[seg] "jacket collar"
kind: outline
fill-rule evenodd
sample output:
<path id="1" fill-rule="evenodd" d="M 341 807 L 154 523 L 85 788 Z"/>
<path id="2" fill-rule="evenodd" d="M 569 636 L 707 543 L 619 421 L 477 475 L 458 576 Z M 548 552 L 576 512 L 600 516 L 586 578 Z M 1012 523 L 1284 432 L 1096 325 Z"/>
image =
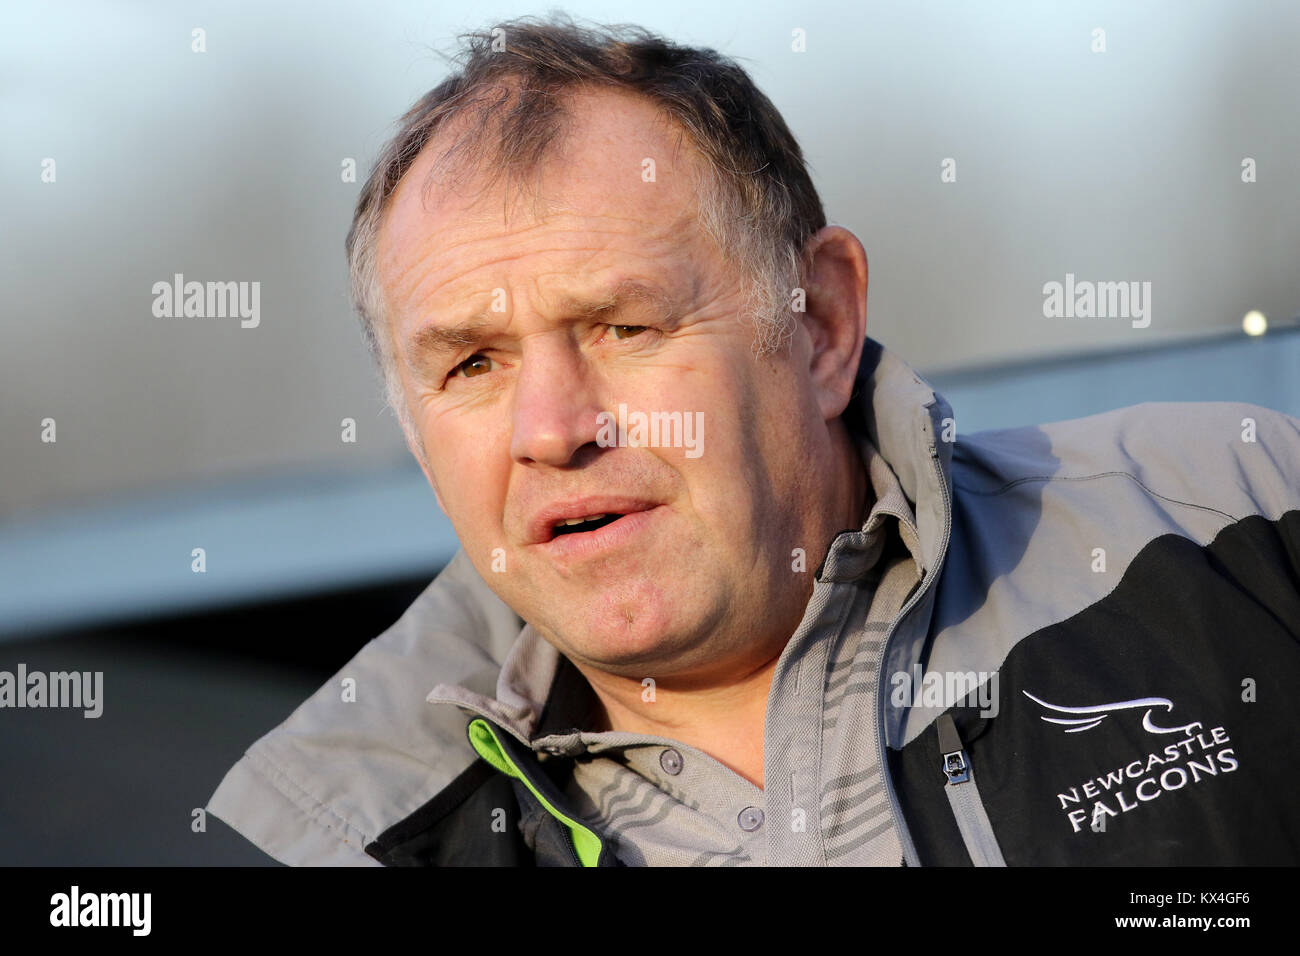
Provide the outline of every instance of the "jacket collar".
<path id="1" fill-rule="evenodd" d="M 846 414 L 850 428 L 861 427 L 896 474 L 904 494 L 913 503 L 924 573 L 927 579 L 937 574 L 944 557 L 951 523 L 952 469 L 951 460 L 955 425 L 950 405 L 909 366 L 874 340 L 867 337 L 857 376 L 857 394 Z"/>

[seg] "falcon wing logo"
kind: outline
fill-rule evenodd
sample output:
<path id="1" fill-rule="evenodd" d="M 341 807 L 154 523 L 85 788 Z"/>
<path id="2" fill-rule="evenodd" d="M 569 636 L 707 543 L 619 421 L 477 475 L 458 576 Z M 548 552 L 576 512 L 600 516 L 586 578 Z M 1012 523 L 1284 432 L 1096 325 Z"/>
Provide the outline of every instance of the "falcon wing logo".
<path id="1" fill-rule="evenodd" d="M 1117 711 L 1145 709 L 1142 724 L 1143 729 L 1152 734 L 1181 733 L 1190 736 L 1203 725 L 1199 722 L 1193 722 L 1183 726 L 1163 727 L 1152 722 L 1152 713 L 1159 707 L 1170 713 L 1174 706 L 1171 700 L 1165 698 L 1151 697 L 1083 707 L 1063 706 L 1049 703 L 1031 694 L 1027 691 L 1021 691 L 1025 696 L 1047 710 L 1063 716 L 1040 716 L 1043 721 L 1067 727 L 1064 733 L 1077 733 L 1090 730 Z"/>

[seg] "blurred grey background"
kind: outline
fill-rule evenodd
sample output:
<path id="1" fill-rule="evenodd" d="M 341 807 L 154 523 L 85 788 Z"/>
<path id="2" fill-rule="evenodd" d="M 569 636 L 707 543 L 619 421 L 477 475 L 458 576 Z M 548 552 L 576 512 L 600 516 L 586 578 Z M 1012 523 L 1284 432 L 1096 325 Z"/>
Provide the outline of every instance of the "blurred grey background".
<path id="1" fill-rule="evenodd" d="M 398 115 L 445 76 L 457 33 L 550 7 L 513 3 L 17 3 L 0 6 L 0 344 L 0 668 L 105 670 L 105 716 L 93 721 L 58 711 L 0 711 L 0 863 L 258 863 L 267 859 L 215 820 L 199 835 L 189 821 L 235 758 L 396 617 L 455 550 L 456 542 L 384 405 L 348 303 L 343 243 L 359 188 Z M 858 233 L 870 256 L 869 333 L 924 374 L 951 402 L 961 432 L 1074 417 L 1148 400 L 1242 400 L 1300 415 L 1300 5 L 1288 2 L 970 3 L 661 3 L 567 3 L 565 12 L 599 22 L 629 22 L 736 57 L 784 114 L 804 148 L 830 218 Z M 261 321 L 155 318 L 152 286 L 179 273 L 191 280 L 261 282 Z M 1151 320 L 1044 318 L 1043 286 L 1070 273 L 1082 280 L 1151 282 Z M 1267 319 L 1265 335 L 1245 336 L 1242 317 L 1255 310 Z M 191 573 L 192 548 L 206 549 L 207 573 Z M 341 441 L 342 419 L 356 420 L 356 442 Z M 42 441 L 43 420 L 55 420 L 57 441 Z M 940 180 L 946 159 L 955 161 L 956 181 Z"/>

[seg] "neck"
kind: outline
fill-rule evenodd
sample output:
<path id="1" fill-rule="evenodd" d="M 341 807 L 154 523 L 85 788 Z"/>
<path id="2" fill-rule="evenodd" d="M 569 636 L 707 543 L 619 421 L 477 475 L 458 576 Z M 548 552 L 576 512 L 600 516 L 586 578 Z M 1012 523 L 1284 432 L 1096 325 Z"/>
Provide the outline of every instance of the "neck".
<path id="1" fill-rule="evenodd" d="M 844 518 L 845 523 L 838 526 L 837 530 L 848 528 L 860 528 L 866 520 L 870 506 L 875 502 L 866 466 L 858 450 L 856 442 L 842 422 L 837 420 L 838 428 L 833 430 L 834 440 L 840 453 L 837 457 L 842 469 L 839 481 L 840 487 L 847 489 L 843 498 L 849 503 Z"/>
<path id="2" fill-rule="evenodd" d="M 803 612 L 778 642 L 752 645 L 744 658 L 719 662 L 707 672 L 643 687 L 642 682 L 575 663 L 592 687 L 599 702 L 596 730 L 612 730 L 667 738 L 699 749 L 762 789 L 764 785 L 764 735 L 767 704 L 776 663 L 802 617 Z M 870 484 L 863 461 L 841 421 L 832 426 L 832 447 L 835 461 L 825 499 L 831 505 L 824 514 L 821 531 L 828 545 L 839 530 L 861 527 L 868 511 Z M 805 607 L 813 585 L 809 580 L 803 603 Z"/>
<path id="3" fill-rule="evenodd" d="M 580 666 L 600 703 L 597 729 L 620 731 L 666 738 L 702 750 L 761 789 L 763 785 L 763 731 L 770 685 L 780 652 L 723 681 L 663 683 L 648 688 L 624 678 Z"/>

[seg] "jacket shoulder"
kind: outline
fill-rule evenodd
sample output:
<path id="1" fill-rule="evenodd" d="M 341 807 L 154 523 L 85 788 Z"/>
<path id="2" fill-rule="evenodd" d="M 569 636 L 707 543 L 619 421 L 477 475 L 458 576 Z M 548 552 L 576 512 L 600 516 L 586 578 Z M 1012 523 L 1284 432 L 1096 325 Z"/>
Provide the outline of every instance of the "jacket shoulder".
<path id="1" fill-rule="evenodd" d="M 393 626 L 371 641 L 282 723 L 254 743 L 221 782 L 206 809 L 280 862 L 292 865 L 378 865 L 365 848 L 390 827 L 423 807 L 474 763 L 476 755 L 465 736 L 465 717 L 457 709 L 425 700 L 435 683 L 456 683 L 492 693 L 501 665 L 523 622 L 489 590 L 463 552 L 459 552 Z M 355 699 L 344 701 L 341 689 L 344 678 L 354 680 Z"/>
<path id="2" fill-rule="evenodd" d="M 1300 419 L 1254 404 L 1229 402 L 1150 402 L 1076 419 L 1037 425 L 978 432 L 957 438 L 953 459 L 954 486 L 980 496 L 1015 494 L 1018 486 L 1046 481 L 1082 481 L 1109 476 L 1126 478 L 1151 495 L 1217 512 L 1232 520 L 1258 514 L 1273 520 L 1300 506 Z"/>
<path id="3" fill-rule="evenodd" d="M 1270 549 L 1300 547 L 1300 421 L 1266 408 L 1238 403 L 1149 403 L 1073 420 L 959 436 L 953 451 L 952 529 L 933 609 L 930 667 L 941 672 L 997 672 L 1019 643 L 1100 603 L 1124 581 L 1152 582 L 1152 558 L 1170 556 L 1161 580 L 1194 580 L 1213 542 L 1264 541 Z M 909 742 L 938 715 L 932 708 L 912 707 L 904 736 Z M 1250 555 L 1241 551 L 1228 573 L 1249 578 Z"/>

